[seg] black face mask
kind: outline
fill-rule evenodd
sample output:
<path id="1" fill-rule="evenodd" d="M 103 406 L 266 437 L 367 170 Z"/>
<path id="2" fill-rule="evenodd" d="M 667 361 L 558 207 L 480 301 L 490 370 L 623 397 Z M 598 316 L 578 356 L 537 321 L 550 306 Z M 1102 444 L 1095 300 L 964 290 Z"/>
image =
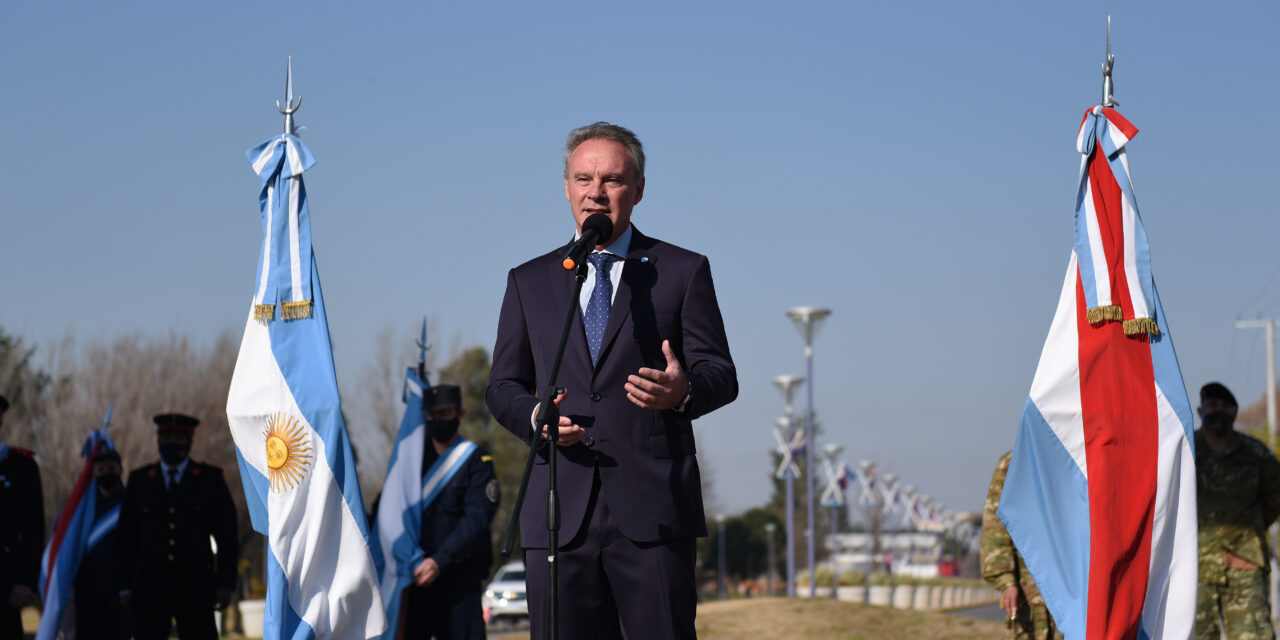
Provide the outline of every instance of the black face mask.
<path id="1" fill-rule="evenodd" d="M 459 418 L 439 420 L 426 420 L 425 422 L 428 433 L 433 440 L 443 443 L 450 441 L 456 434 L 458 430 L 460 422 Z"/>
<path id="2" fill-rule="evenodd" d="M 189 445 L 180 443 L 159 443 L 159 450 L 161 458 L 167 465 L 175 466 L 181 463 L 188 456 L 189 450 Z"/>
<path id="3" fill-rule="evenodd" d="M 1208 432 L 1220 437 L 1229 434 L 1233 429 L 1235 417 L 1229 411 L 1218 411 L 1206 414 L 1202 418 L 1202 427 Z"/>
<path id="4" fill-rule="evenodd" d="M 117 474 L 105 474 L 97 477 L 98 486 L 103 490 L 109 493 L 114 491 L 121 486 L 121 476 Z"/>

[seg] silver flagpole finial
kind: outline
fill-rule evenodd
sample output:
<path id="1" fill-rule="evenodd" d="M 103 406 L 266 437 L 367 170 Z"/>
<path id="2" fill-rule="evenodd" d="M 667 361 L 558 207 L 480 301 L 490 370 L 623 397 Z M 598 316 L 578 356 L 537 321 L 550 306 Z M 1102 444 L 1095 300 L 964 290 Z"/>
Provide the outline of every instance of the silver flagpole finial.
<path id="1" fill-rule="evenodd" d="M 1105 60 L 1102 64 L 1102 69 L 1104 78 L 1102 107 L 1115 107 L 1119 104 L 1114 98 L 1114 87 L 1112 77 L 1115 58 L 1111 51 L 1111 17 L 1108 13 L 1107 20 L 1107 51 Z"/>
<path id="2" fill-rule="evenodd" d="M 287 134 L 296 134 L 294 123 L 293 114 L 299 109 L 302 100 L 299 96 L 295 102 L 292 89 L 291 66 L 291 56 L 289 56 L 287 66 L 285 103 L 283 107 L 278 100 L 276 103 L 279 112 L 285 116 L 284 131 Z"/>

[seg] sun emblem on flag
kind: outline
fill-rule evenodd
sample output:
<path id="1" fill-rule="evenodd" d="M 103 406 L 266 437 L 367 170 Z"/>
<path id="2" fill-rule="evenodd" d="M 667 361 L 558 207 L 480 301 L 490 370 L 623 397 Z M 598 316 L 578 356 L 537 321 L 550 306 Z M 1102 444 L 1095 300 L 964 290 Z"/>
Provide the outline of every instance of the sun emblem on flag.
<path id="1" fill-rule="evenodd" d="M 297 419 L 282 413 L 277 413 L 268 417 L 264 434 L 269 478 L 272 490 L 278 492 L 292 489 L 305 475 L 312 463 L 311 449 L 307 430 Z"/>

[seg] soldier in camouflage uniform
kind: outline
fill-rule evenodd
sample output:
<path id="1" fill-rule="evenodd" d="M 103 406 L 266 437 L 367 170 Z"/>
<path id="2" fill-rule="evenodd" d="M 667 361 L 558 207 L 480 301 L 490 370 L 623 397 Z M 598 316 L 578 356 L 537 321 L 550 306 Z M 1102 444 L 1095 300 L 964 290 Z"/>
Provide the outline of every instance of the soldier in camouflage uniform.
<path id="1" fill-rule="evenodd" d="M 1062 638 L 1035 584 L 1020 555 L 1014 547 L 1010 535 L 996 514 L 1013 452 L 1008 452 L 1001 457 L 995 469 L 984 509 L 981 539 L 981 565 L 983 578 L 1002 594 L 1002 609 L 1009 615 L 1010 637 L 1018 639 L 1045 640 Z"/>
<path id="2" fill-rule="evenodd" d="M 1234 397 L 1226 387 L 1216 382 L 1207 384 L 1201 389 L 1199 413 L 1202 419 L 1201 429 L 1195 432 L 1199 536 L 1199 582 L 1195 638 L 1218 640 L 1221 626 L 1231 640 L 1275 639 L 1275 634 L 1270 620 L 1268 555 L 1265 530 L 1280 514 L 1280 464 L 1265 444 L 1254 438 L 1235 432 L 1233 428 L 1238 406 Z"/>

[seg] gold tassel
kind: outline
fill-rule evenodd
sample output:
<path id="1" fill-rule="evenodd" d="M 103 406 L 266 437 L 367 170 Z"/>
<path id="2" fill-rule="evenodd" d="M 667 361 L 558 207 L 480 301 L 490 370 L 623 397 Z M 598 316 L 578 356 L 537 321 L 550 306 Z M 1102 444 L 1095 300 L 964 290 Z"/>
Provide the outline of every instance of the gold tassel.
<path id="1" fill-rule="evenodd" d="M 1086 316 L 1087 322 L 1092 325 L 1105 321 L 1122 321 L 1122 311 L 1120 306 L 1116 305 L 1106 305 L 1088 309 Z"/>
<path id="2" fill-rule="evenodd" d="M 282 319 L 288 320 L 309 318 L 311 314 L 311 300 L 305 300 L 297 302 L 287 302 L 281 303 L 281 313 Z"/>
<path id="3" fill-rule="evenodd" d="M 1123 327 L 1124 333 L 1128 336 L 1133 336 L 1141 334 L 1148 334 L 1154 336 L 1158 336 L 1160 331 L 1156 322 L 1153 318 L 1136 318 L 1123 321 Z"/>
<path id="4" fill-rule="evenodd" d="M 254 305 L 253 310 L 253 316 L 255 320 L 266 320 L 270 321 L 274 318 L 275 310 L 275 304 L 263 304 L 261 305 Z"/>

